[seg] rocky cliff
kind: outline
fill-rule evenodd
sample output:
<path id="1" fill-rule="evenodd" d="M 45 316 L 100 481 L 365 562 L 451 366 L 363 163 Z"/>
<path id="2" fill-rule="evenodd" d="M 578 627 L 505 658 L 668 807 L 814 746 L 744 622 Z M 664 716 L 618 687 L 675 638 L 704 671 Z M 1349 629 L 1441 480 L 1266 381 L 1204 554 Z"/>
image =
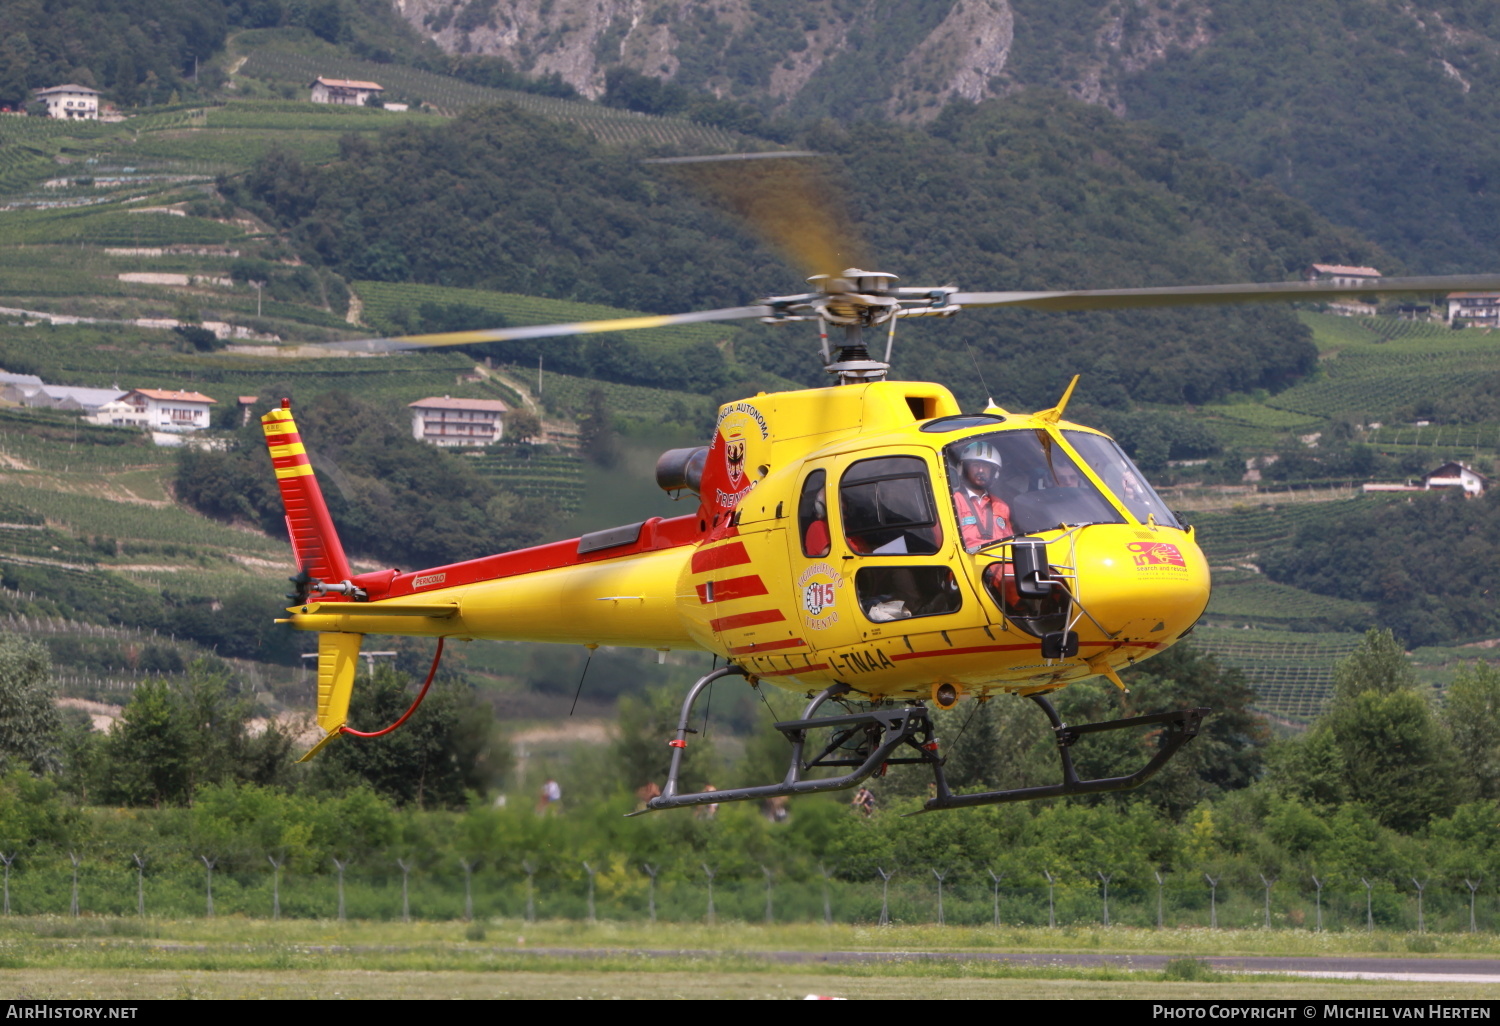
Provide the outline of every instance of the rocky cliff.
<path id="1" fill-rule="evenodd" d="M 1059 4 L 1032 0 L 816 0 L 796 6 L 744 0 L 392 0 L 402 16 L 448 52 L 501 56 L 529 74 L 557 74 L 585 95 L 597 99 L 605 90 L 605 68 L 618 65 L 732 98 L 805 113 L 885 114 L 905 119 L 927 119 L 953 97 L 976 101 L 1027 85 L 1060 86 L 1091 102 L 1123 109 L 1114 79 L 1161 58 L 1170 48 L 1191 49 L 1209 40 L 1206 5 L 1165 0 L 1076 0 Z M 1011 60 L 1018 43 L 1032 48 L 1020 64 Z"/>

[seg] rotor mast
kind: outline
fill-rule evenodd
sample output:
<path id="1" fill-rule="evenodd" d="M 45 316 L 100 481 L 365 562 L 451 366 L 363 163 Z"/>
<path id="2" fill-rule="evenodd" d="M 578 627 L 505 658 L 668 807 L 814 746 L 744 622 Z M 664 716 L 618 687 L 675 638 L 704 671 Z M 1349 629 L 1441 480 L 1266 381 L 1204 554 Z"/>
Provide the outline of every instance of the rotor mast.
<path id="1" fill-rule="evenodd" d="M 889 369 L 897 317 L 929 315 L 948 316 L 960 309 L 948 299 L 957 289 L 951 286 L 935 288 L 896 288 L 897 275 L 847 268 L 839 276 L 822 274 L 806 279 L 818 291 L 801 295 L 772 297 L 764 301 L 771 312 L 760 319 L 765 323 L 817 320 L 824 370 L 837 376 L 840 384 L 857 384 L 883 380 Z M 888 325 L 884 359 L 871 358 L 869 331 Z M 828 326 L 843 330 L 843 339 L 830 345 Z"/>

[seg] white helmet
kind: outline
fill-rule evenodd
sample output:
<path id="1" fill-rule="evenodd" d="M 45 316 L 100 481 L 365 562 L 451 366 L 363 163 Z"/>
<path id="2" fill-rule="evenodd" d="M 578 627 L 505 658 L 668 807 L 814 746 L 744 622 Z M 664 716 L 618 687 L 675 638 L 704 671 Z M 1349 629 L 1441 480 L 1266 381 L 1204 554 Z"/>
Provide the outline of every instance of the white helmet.
<path id="1" fill-rule="evenodd" d="M 971 443 L 961 451 L 961 462 L 978 461 L 990 463 L 998 470 L 1002 464 L 1001 458 L 997 450 L 991 443 L 982 440 Z"/>

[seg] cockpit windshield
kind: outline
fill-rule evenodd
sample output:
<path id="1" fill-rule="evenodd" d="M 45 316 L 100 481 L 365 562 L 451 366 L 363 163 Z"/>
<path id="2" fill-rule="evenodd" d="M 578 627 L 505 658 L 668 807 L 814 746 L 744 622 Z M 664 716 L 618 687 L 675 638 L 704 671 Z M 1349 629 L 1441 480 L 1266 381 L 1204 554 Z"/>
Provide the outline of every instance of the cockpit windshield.
<path id="1" fill-rule="evenodd" d="M 1085 476 L 1068 453 L 1045 430 L 1000 432 L 968 437 L 944 448 L 952 499 L 965 549 L 971 552 L 1015 536 L 1067 526 L 1098 523 L 1121 523 L 1125 520 Z"/>
<path id="2" fill-rule="evenodd" d="M 1181 527 L 1179 521 L 1148 483 L 1139 470 L 1113 440 L 1108 437 L 1087 432 L 1072 430 L 1063 432 L 1064 437 L 1100 478 L 1143 525 L 1150 517 L 1160 526 Z"/>

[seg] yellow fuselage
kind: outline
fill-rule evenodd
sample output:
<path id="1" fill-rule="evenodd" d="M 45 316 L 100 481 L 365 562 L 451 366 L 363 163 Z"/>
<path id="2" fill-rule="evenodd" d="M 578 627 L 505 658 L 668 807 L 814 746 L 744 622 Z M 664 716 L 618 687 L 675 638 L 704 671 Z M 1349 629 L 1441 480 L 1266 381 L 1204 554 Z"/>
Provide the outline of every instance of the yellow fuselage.
<path id="1" fill-rule="evenodd" d="M 724 446 L 733 456 L 725 479 L 706 479 L 692 543 L 591 553 L 587 560 L 446 587 L 460 573 L 422 572 L 422 585 L 385 601 L 312 603 L 289 610 L 295 628 L 347 634 L 381 633 L 710 651 L 742 665 L 753 676 L 800 691 L 840 681 L 870 696 L 927 696 L 937 683 L 953 683 L 961 693 L 1048 691 L 1074 680 L 1113 671 L 1170 645 L 1194 626 L 1208 602 L 1208 566 L 1190 531 L 1137 518 L 1066 440 L 1091 431 L 1045 413 L 1032 416 L 993 410 L 991 424 L 934 433 L 932 423 L 960 412 L 947 390 L 926 383 L 882 382 L 757 397 L 723 407 L 710 463 Z M 1039 639 L 1007 616 L 985 581 L 986 568 L 1009 557 L 1007 545 L 968 553 L 951 497 L 953 469 L 943 456 L 971 435 L 1025 432 L 1074 462 L 1112 507 L 1112 521 L 1026 532 L 1047 542 L 1048 562 L 1074 602 L 1066 628 L 1077 633 L 1078 655 L 1043 659 Z M 885 457 L 906 457 L 903 466 L 926 467 L 936 511 L 935 550 L 921 555 L 861 552 L 834 494 L 842 475 L 857 463 Z M 944 578 L 941 610 L 889 618 L 867 596 L 870 567 L 894 581 Z M 828 552 L 809 556 L 797 510 L 814 471 L 828 482 Z"/>

